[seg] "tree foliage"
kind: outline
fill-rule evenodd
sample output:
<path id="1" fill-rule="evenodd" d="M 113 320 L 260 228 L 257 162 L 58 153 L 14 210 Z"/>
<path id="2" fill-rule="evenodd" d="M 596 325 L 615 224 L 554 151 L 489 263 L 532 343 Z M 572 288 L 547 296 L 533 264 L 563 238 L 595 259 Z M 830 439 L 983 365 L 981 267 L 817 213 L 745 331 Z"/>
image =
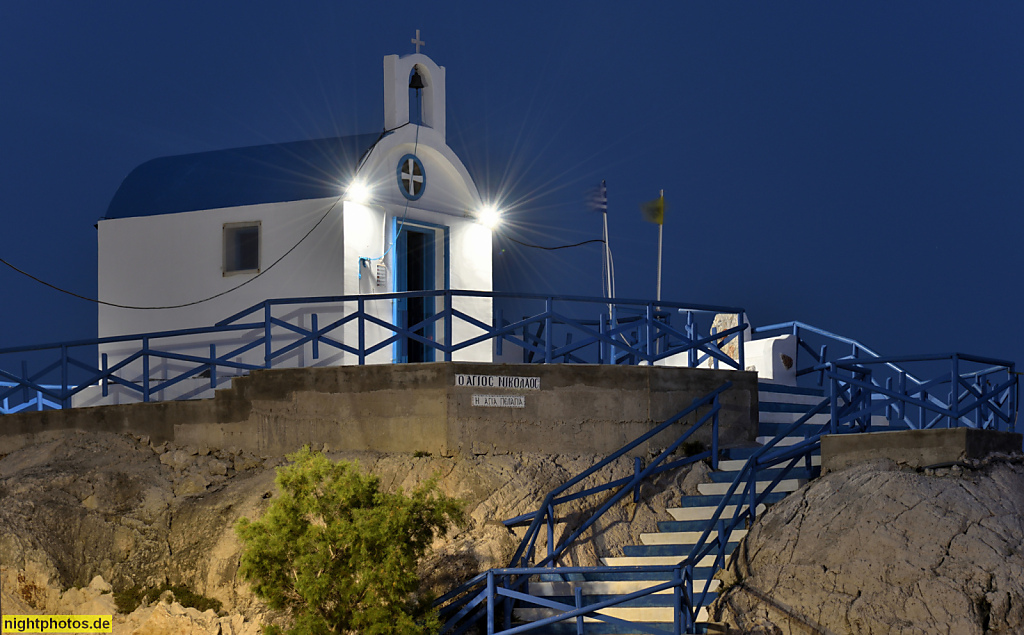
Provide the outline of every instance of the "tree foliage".
<path id="1" fill-rule="evenodd" d="M 362 474 L 357 463 L 333 462 L 308 447 L 287 457 L 293 463 L 278 469 L 276 479 L 278 494 L 260 521 L 240 520 L 235 529 L 244 547 L 239 573 L 271 608 L 288 610 L 295 620 L 290 635 L 355 632 L 367 635 L 390 633 L 429 634 L 439 628 L 428 597 L 419 593 L 418 563 L 433 540 L 464 520 L 461 502 L 439 493 L 435 478 L 425 482 L 408 494 L 381 492 L 378 477 Z"/>

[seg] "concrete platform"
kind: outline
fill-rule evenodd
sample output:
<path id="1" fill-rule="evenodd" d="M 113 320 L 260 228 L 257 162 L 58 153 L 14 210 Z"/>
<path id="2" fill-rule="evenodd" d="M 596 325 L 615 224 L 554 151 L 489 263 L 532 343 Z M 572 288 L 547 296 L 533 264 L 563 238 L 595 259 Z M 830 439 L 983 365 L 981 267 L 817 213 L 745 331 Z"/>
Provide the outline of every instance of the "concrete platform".
<path id="1" fill-rule="evenodd" d="M 751 444 L 757 431 L 757 375 L 752 372 L 669 367 L 566 364 L 495 364 L 458 362 L 258 370 L 233 380 L 230 389 L 218 391 L 213 399 L 129 404 L 22 413 L 0 417 L 0 455 L 58 431 L 71 429 L 146 434 L 156 443 L 164 441 L 209 448 L 235 447 L 266 456 L 281 456 L 307 444 L 337 450 L 392 452 L 427 452 L 438 455 L 509 453 L 513 452 L 606 454 L 616 450 L 729 380 L 734 385 L 721 395 L 720 440 L 722 446 Z M 639 457 L 666 446 L 698 418 L 692 415 L 635 450 Z M 695 441 L 710 442 L 710 424 L 695 433 Z"/>
<path id="2" fill-rule="evenodd" d="M 994 452 L 1009 453 L 1020 452 L 1022 447 L 1022 435 L 1017 433 L 983 430 L 963 427 L 950 429 L 910 430 L 855 434 L 828 435 L 821 438 L 821 464 L 823 473 L 840 470 L 867 460 L 885 458 L 916 468 L 968 459 L 980 459 Z"/>

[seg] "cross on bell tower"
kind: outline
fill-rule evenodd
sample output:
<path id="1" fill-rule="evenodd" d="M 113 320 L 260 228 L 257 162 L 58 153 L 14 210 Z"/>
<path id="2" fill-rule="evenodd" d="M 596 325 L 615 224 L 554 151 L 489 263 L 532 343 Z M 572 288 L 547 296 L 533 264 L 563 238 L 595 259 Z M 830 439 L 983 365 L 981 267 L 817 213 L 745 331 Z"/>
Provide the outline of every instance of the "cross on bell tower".
<path id="1" fill-rule="evenodd" d="M 411 41 L 415 46 L 415 51 L 417 54 L 420 53 L 420 47 L 426 45 L 425 41 L 420 41 L 420 30 L 417 28 L 415 36 Z"/>

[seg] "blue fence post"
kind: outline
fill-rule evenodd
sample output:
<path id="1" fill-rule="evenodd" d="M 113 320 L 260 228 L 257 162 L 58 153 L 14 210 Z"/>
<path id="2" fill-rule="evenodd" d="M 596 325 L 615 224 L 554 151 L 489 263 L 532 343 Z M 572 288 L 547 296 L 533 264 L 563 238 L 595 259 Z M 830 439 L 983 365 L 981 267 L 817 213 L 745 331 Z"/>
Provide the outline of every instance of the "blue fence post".
<path id="1" fill-rule="evenodd" d="M 720 406 L 720 393 L 715 395 L 712 405 L 714 412 L 712 422 L 712 447 L 711 464 L 712 470 L 717 470 L 719 462 L 719 420 Z"/>
<path id="2" fill-rule="evenodd" d="M 959 372 L 959 359 L 958 354 L 954 353 L 951 360 L 950 395 L 949 399 L 950 409 L 955 415 L 949 419 L 949 423 L 947 427 L 952 428 L 959 427 L 960 411 L 959 396 L 960 388 L 959 381 L 960 377 Z"/>
<path id="3" fill-rule="evenodd" d="M 143 367 L 142 371 L 143 377 L 143 402 L 148 403 L 150 399 L 150 390 L 149 367 L 150 363 L 149 356 L 149 337 L 144 337 L 142 341 L 142 363 Z"/>
<path id="4" fill-rule="evenodd" d="M 553 506 L 549 505 L 547 508 L 547 554 L 549 557 L 553 555 L 554 551 L 554 515 Z M 548 567 L 554 567 L 555 565 L 553 559 L 548 561 Z"/>
<path id="5" fill-rule="evenodd" d="M 891 398 L 890 399 L 885 408 L 885 416 L 887 421 L 891 426 L 893 418 L 893 404 Z M 893 384 L 892 377 L 887 377 L 885 385 L 886 390 L 892 392 Z"/>
<path id="6" fill-rule="evenodd" d="M 617 327 L 617 304 L 612 304 L 610 308 L 609 327 L 609 332 L 613 330 Z M 616 338 L 612 337 L 611 339 L 613 343 L 609 345 L 609 364 L 616 364 L 617 360 L 617 347 Z"/>
<path id="7" fill-rule="evenodd" d="M 836 435 L 838 423 L 838 399 L 839 383 L 836 374 L 836 370 L 831 364 L 827 364 L 823 370 L 829 370 L 831 387 L 830 410 L 830 433 Z"/>
<path id="8" fill-rule="evenodd" d="M 487 615 L 487 635 L 493 635 L 495 631 L 495 583 L 493 570 L 488 570 L 486 582 L 487 586 L 486 593 Z"/>
<path id="9" fill-rule="evenodd" d="M 673 571 L 673 582 L 675 583 L 673 589 L 673 612 L 674 616 L 673 633 L 676 635 L 681 635 L 682 629 L 682 595 L 683 575 L 681 566 L 676 566 Z"/>
<path id="10" fill-rule="evenodd" d="M 655 329 L 654 320 L 654 307 L 653 303 L 648 303 L 646 309 L 646 331 L 645 352 L 647 356 L 647 360 L 649 364 L 653 365 L 656 352 L 654 348 L 654 333 Z"/>
<path id="11" fill-rule="evenodd" d="M 634 503 L 640 502 L 640 487 L 641 483 L 640 479 L 640 475 L 643 470 L 643 464 L 640 457 L 634 457 L 633 496 Z"/>
<path id="12" fill-rule="evenodd" d="M 750 514 L 750 520 L 752 524 L 756 518 L 756 501 L 757 497 L 756 486 L 756 465 L 751 467 L 747 488 L 748 492 L 748 507 Z"/>
<path id="13" fill-rule="evenodd" d="M 503 316 L 503 310 L 499 308 L 495 312 L 495 319 L 493 333 L 501 329 L 505 326 Z M 500 335 L 495 337 L 494 347 L 496 356 L 500 357 L 503 353 L 503 347 L 504 335 Z"/>
<path id="14" fill-rule="evenodd" d="M 906 378 L 906 373 L 901 370 L 898 375 L 898 393 L 903 397 L 907 397 Z M 905 401 L 901 401 L 896 407 L 896 411 L 901 419 L 907 417 L 907 406 Z"/>
<path id="15" fill-rule="evenodd" d="M 827 356 L 827 345 L 822 345 L 820 349 L 818 364 L 824 364 Z M 819 387 L 823 386 L 823 381 L 825 373 L 825 369 L 824 366 L 819 373 L 818 380 L 818 385 Z"/>
<path id="16" fill-rule="evenodd" d="M 217 371 L 216 344 L 210 344 L 210 388 L 215 390 L 217 385 Z"/>
<path id="17" fill-rule="evenodd" d="M 27 360 L 21 360 L 21 370 L 23 402 L 30 402 L 30 393 L 28 384 L 29 380 L 28 364 Z"/>
<path id="18" fill-rule="evenodd" d="M 315 313 L 311 313 L 311 320 L 312 342 L 311 341 L 312 357 L 314 360 L 319 359 L 319 340 L 318 315 Z"/>
<path id="19" fill-rule="evenodd" d="M 608 347 L 607 343 L 601 340 L 598 347 L 598 364 L 603 364 L 608 363 L 607 351 Z M 606 319 L 603 311 L 598 318 L 598 330 L 600 335 L 604 336 L 607 332 L 606 325 Z"/>
<path id="20" fill-rule="evenodd" d="M 553 298 L 549 296 L 545 302 L 546 309 L 545 328 L 545 363 L 553 363 L 552 335 L 553 327 L 553 320 L 552 316 L 553 310 Z"/>
<path id="21" fill-rule="evenodd" d="M 715 565 L 715 569 L 723 568 L 725 562 L 727 543 L 724 520 L 719 518 L 716 525 L 717 535 L 716 544 L 717 542 L 718 553 L 716 556 Z"/>
<path id="22" fill-rule="evenodd" d="M 1011 432 L 1015 432 L 1016 418 L 1020 379 L 1015 370 L 1015 363 L 1011 363 L 1009 370 L 1010 375 L 1014 380 L 1013 384 L 1009 387 L 1009 392 L 1008 399 L 1010 408 L 1008 413 L 1010 417 L 1008 429 Z"/>
<path id="23" fill-rule="evenodd" d="M 101 356 L 101 370 L 102 376 L 101 380 L 102 396 L 107 397 L 109 393 L 108 366 L 108 354 L 104 352 Z"/>
<path id="24" fill-rule="evenodd" d="M 719 359 L 716 357 L 711 357 L 710 360 L 712 364 L 713 369 L 718 370 L 719 368 Z M 712 326 L 710 330 L 710 335 L 714 338 L 717 334 L 717 327 Z M 720 350 L 722 348 L 717 340 L 713 340 L 716 347 Z"/>
<path id="25" fill-rule="evenodd" d="M 271 328 L 271 303 L 264 301 L 264 346 L 265 368 L 271 368 L 272 364 L 272 351 Z"/>
<path id="26" fill-rule="evenodd" d="M 693 563 L 689 563 L 686 567 L 685 585 L 684 589 L 686 596 L 686 604 L 687 604 L 684 624 L 682 625 L 688 633 L 693 630 L 694 622 L 694 610 L 693 583 L 694 567 Z"/>
<path id="27" fill-rule="evenodd" d="M 738 324 L 742 329 L 737 336 L 738 340 L 739 371 L 746 370 L 745 359 L 744 345 L 747 332 L 747 326 L 745 312 L 740 312 L 738 315 Z M 797 346 L 797 350 L 799 350 L 800 346 Z"/>
<path id="28" fill-rule="evenodd" d="M 691 342 L 688 346 L 688 367 L 693 368 L 697 366 L 697 351 L 692 344 L 693 339 L 696 339 L 696 328 L 693 311 L 687 311 L 687 323 L 685 329 L 687 336 L 691 341 Z"/>
<path id="29" fill-rule="evenodd" d="M 36 405 L 36 411 L 40 411 L 44 410 L 44 397 L 41 391 L 36 391 L 35 401 Z"/>
<path id="30" fill-rule="evenodd" d="M 365 365 L 366 358 L 365 349 L 365 301 L 361 296 L 357 302 L 357 307 L 358 317 L 357 321 L 358 327 L 358 365 Z"/>
<path id="31" fill-rule="evenodd" d="M 61 344 L 61 409 L 65 409 L 70 408 L 69 384 L 68 371 L 68 349 L 66 344 Z"/>
<path id="32" fill-rule="evenodd" d="M 444 299 L 445 304 L 444 311 L 445 350 L 444 357 L 445 361 L 452 361 L 452 349 L 454 340 L 452 331 L 453 325 L 453 299 L 451 290 L 445 290 Z"/>
<path id="33" fill-rule="evenodd" d="M 574 594 L 575 608 L 578 609 L 582 608 L 583 604 L 582 597 L 582 588 L 577 585 L 574 589 Z M 584 635 L 584 616 L 581 614 L 576 617 L 576 635 Z"/>

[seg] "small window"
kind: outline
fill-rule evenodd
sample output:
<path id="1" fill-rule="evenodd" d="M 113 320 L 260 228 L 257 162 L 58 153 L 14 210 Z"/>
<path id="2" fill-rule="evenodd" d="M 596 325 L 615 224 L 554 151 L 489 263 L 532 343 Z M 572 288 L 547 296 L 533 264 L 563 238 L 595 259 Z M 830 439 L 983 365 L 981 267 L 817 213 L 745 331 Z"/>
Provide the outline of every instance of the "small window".
<path id="1" fill-rule="evenodd" d="M 260 272 L 260 222 L 239 223 L 225 224 L 223 232 L 224 248 L 223 270 L 225 275 L 236 273 L 249 273 Z"/>

